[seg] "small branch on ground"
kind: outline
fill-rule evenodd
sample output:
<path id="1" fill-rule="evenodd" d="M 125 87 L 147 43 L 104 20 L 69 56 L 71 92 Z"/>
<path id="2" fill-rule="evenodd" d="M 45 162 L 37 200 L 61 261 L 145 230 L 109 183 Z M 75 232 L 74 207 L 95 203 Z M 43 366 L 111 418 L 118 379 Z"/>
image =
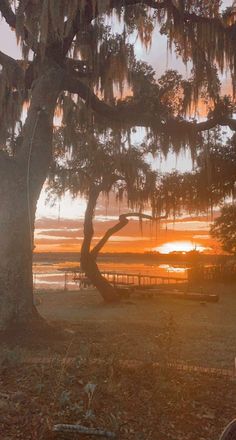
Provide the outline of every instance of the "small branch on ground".
<path id="1" fill-rule="evenodd" d="M 75 424 L 58 424 L 53 426 L 52 430 L 54 431 L 52 432 L 69 433 L 79 433 L 85 435 L 104 437 L 112 439 L 116 439 L 116 434 L 113 432 L 107 431 L 102 429 L 90 428 L 81 425 Z"/>

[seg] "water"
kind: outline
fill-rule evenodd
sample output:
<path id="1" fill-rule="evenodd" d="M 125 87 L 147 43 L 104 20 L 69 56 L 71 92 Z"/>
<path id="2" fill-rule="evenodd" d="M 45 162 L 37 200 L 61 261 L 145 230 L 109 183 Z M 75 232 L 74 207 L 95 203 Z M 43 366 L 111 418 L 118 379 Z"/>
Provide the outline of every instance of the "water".
<path id="1" fill-rule="evenodd" d="M 71 262 L 52 263 L 35 263 L 33 268 L 34 274 L 34 285 L 35 289 L 40 290 L 59 289 L 57 290 L 65 289 L 65 284 L 68 290 L 79 290 L 79 284 L 73 280 L 73 273 L 69 273 L 68 269 L 72 270 L 78 268 L 78 262 Z M 146 275 L 156 276 L 175 277 L 179 279 L 183 279 L 187 277 L 187 272 L 188 268 L 186 265 L 174 264 L 156 264 L 125 262 L 126 263 L 108 261 L 99 263 L 99 267 L 102 271 L 106 271 L 120 273 L 126 273 Z"/>

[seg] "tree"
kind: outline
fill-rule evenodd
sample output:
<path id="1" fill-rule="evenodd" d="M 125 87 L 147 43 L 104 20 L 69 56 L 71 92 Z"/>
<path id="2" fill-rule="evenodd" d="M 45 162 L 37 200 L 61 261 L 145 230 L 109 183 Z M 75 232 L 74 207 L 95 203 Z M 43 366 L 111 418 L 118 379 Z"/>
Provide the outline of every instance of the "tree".
<path id="1" fill-rule="evenodd" d="M 221 131 L 217 129 L 206 135 L 202 143 L 195 152 L 194 162 L 194 170 L 191 172 L 180 173 L 176 172 L 168 173 L 159 179 L 156 194 L 156 203 L 160 211 L 165 210 L 170 215 L 177 216 L 185 212 L 192 214 L 202 214 L 210 212 L 213 215 L 213 209 L 217 208 L 227 200 L 234 200 L 235 196 L 236 174 L 236 139 L 235 134 L 230 138 L 225 141 Z M 155 198 L 153 196 L 153 204 Z"/>
<path id="2" fill-rule="evenodd" d="M 157 145 L 161 143 L 168 149 L 173 143 L 177 148 L 188 145 L 194 148 L 202 131 L 209 130 L 217 125 L 227 126 L 234 130 L 236 126 L 231 105 L 222 105 L 216 66 L 222 70 L 229 66 L 235 87 L 235 23 L 230 9 L 225 15 L 219 12 L 220 1 L 209 2 L 156 0 L 71 0 L 67 2 L 60 0 L 11 0 L 0 0 L 0 13 L 11 29 L 15 30 L 22 52 L 22 59 L 16 60 L 0 51 L 0 141 L 1 145 L 0 166 L 1 187 L 0 192 L 0 329 L 5 329 L 14 322 L 26 326 L 36 317 L 32 292 L 32 259 L 34 220 L 37 201 L 48 171 L 52 155 L 53 119 L 56 109 L 62 109 L 64 122 L 68 123 L 65 133 L 68 145 L 73 143 L 74 136 L 69 123 L 76 115 L 76 108 L 81 100 L 86 103 L 92 121 L 97 118 L 105 126 L 116 126 L 127 130 L 135 126 L 147 127 Z M 154 73 L 146 65 L 138 65 L 133 56 L 132 49 L 126 40 L 131 32 L 139 31 L 143 44 L 149 46 L 156 22 L 161 26 L 161 31 L 168 35 L 170 45 L 174 44 L 178 52 L 186 62 L 190 57 L 193 65 L 192 77 L 188 81 L 175 77 L 170 82 L 170 86 L 166 88 L 155 79 Z M 210 99 L 213 109 L 206 121 L 200 122 L 185 119 L 186 111 L 197 102 L 202 92 Z M 116 37 L 105 25 L 104 16 L 112 11 L 124 21 L 124 32 Z M 122 91 L 126 81 L 133 90 L 133 97 L 117 103 L 114 93 L 114 84 Z M 171 96 L 173 85 L 178 83 L 182 98 L 172 106 Z M 25 121 L 22 115 L 26 110 L 27 114 Z"/>
<path id="3" fill-rule="evenodd" d="M 98 290 L 106 302 L 117 302 L 120 298 L 117 291 L 101 274 L 96 261 L 99 253 L 111 236 L 119 231 L 128 224 L 130 217 L 138 217 L 140 221 L 143 219 L 156 220 L 155 213 L 148 215 L 142 212 L 146 205 L 151 202 L 155 191 L 157 175 L 151 168 L 146 159 L 146 149 L 133 146 L 127 139 L 122 140 L 122 136 L 118 136 L 117 132 L 110 132 L 109 140 L 94 130 L 84 126 L 80 123 L 77 128 L 77 149 L 73 149 L 73 157 L 66 160 L 64 150 L 61 144 L 64 138 L 59 131 L 55 141 L 55 148 L 58 154 L 54 154 L 55 161 L 49 177 L 49 197 L 61 196 L 68 190 L 75 198 L 79 194 L 87 197 L 87 205 L 84 222 L 84 237 L 81 248 L 81 268 L 89 279 Z M 98 199 L 102 193 L 108 196 L 111 191 L 118 200 L 126 199 L 132 211 L 119 215 L 119 222 L 108 230 L 99 242 L 93 248 L 92 243 L 94 233 L 93 220 Z"/>
<path id="4" fill-rule="evenodd" d="M 215 238 L 221 243 L 223 250 L 232 254 L 236 255 L 236 207 L 233 203 L 233 205 L 224 206 L 221 211 L 221 215 L 215 220 L 211 228 L 211 235 Z"/>

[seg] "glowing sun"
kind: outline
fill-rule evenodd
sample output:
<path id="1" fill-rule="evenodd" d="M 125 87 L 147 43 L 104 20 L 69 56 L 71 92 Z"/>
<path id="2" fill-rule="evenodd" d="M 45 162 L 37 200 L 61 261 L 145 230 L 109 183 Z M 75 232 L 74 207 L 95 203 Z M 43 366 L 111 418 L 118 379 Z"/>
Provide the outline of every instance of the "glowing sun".
<path id="1" fill-rule="evenodd" d="M 165 243 L 160 246 L 153 248 L 153 251 L 156 251 L 161 253 L 166 254 L 173 252 L 180 252 L 184 253 L 195 250 L 201 252 L 207 249 L 205 247 L 187 240 L 185 241 L 174 241 Z"/>

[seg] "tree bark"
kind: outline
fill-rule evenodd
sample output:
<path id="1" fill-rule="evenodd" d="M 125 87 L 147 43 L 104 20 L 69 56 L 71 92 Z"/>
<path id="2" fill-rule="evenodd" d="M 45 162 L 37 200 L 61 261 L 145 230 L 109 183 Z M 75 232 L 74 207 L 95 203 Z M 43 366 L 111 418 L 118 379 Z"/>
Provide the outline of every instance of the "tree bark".
<path id="1" fill-rule="evenodd" d="M 32 258 L 32 241 L 31 230 L 33 224 L 29 227 L 27 211 L 27 204 L 25 196 L 25 185 L 24 180 L 19 174 L 16 164 L 10 161 L 4 163 L 0 173 L 1 178 L 0 197 L 1 210 L 0 211 L 0 330 L 4 330 L 12 326 L 25 324 L 36 316 L 36 311 L 33 304 Z"/>
<path id="2" fill-rule="evenodd" d="M 121 301 L 119 296 L 116 288 L 115 288 L 102 276 L 94 258 L 91 253 L 87 253 L 81 252 L 81 267 L 90 281 L 97 289 L 106 303 L 115 303 Z"/>
<path id="3" fill-rule="evenodd" d="M 0 152 L 0 177 L 1 181 L 0 192 L 0 331 L 6 331 L 14 325 L 26 328 L 32 320 L 39 317 L 34 306 L 33 301 L 32 262 L 34 224 L 37 201 L 46 178 L 51 159 L 52 149 L 53 118 L 57 97 L 60 91 L 60 72 L 53 68 L 49 68 L 44 70 L 34 86 L 32 93 L 30 106 L 22 134 L 23 138 L 21 147 L 16 157 L 10 157 Z"/>
<path id="4" fill-rule="evenodd" d="M 94 232 L 93 227 L 93 219 L 95 211 L 97 200 L 100 192 L 99 188 L 93 186 L 90 191 L 89 194 L 87 207 L 85 215 L 84 228 L 84 238 L 81 249 L 81 267 L 85 274 L 91 282 L 97 289 L 103 298 L 105 302 L 110 303 L 114 303 L 119 301 L 119 296 L 116 289 L 102 276 L 98 267 L 96 263 L 96 260 L 90 251 L 91 245 L 92 240 Z"/>

